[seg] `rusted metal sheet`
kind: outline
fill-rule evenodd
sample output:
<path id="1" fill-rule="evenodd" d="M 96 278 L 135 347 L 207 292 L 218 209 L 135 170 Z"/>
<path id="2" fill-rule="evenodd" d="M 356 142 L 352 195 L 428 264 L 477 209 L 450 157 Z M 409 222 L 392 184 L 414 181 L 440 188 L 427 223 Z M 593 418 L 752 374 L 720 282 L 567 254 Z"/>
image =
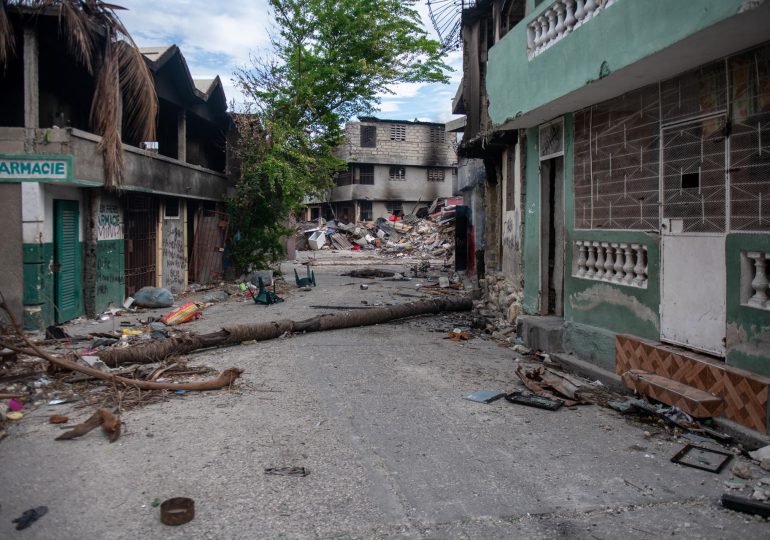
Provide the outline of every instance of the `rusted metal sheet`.
<path id="1" fill-rule="evenodd" d="M 156 286 L 156 239 L 157 213 L 158 209 L 156 200 L 151 197 L 142 195 L 131 195 L 126 199 L 125 238 L 125 275 L 126 295 L 130 296 L 143 286 Z"/>
<path id="2" fill-rule="evenodd" d="M 223 279 L 223 257 L 230 219 L 227 213 L 200 209 L 197 214 L 195 231 L 193 241 L 193 250 L 191 264 L 193 275 L 192 279 L 198 283 L 207 283 Z"/>

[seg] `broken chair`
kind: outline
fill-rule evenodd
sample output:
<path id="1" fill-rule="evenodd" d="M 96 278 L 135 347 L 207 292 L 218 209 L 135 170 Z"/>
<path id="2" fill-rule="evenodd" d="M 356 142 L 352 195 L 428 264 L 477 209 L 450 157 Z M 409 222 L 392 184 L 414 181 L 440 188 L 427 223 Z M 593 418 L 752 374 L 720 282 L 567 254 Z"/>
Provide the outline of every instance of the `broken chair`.
<path id="1" fill-rule="evenodd" d="M 298 288 L 302 288 L 311 286 L 316 286 L 316 282 L 314 273 L 308 265 L 307 270 L 307 277 L 301 279 L 298 275 L 296 268 L 294 269 L 295 277 L 296 284 Z"/>

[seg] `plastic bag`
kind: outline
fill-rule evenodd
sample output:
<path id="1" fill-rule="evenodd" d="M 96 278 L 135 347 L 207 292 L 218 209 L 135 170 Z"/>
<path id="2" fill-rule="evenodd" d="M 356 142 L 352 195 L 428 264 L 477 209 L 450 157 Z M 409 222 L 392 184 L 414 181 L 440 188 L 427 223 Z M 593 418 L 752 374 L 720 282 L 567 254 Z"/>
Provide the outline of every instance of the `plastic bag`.
<path id="1" fill-rule="evenodd" d="M 149 308 L 154 308 L 169 307 L 173 305 L 174 299 L 173 295 L 170 290 L 165 288 L 143 287 L 133 295 L 134 301 L 132 305 Z"/>

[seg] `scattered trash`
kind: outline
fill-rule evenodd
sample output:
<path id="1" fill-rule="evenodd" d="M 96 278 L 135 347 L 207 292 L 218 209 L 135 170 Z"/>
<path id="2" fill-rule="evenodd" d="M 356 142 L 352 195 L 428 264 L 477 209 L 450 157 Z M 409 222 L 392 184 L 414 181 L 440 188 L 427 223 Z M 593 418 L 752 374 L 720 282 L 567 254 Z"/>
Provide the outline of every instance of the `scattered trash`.
<path id="1" fill-rule="evenodd" d="M 49 423 L 54 424 L 63 424 L 68 422 L 69 421 L 69 417 L 64 415 L 51 415 L 49 418 Z"/>
<path id="2" fill-rule="evenodd" d="M 394 276 L 396 272 L 382 270 L 378 269 L 369 268 L 360 269 L 352 270 L 347 272 L 340 275 L 343 276 L 367 279 L 382 278 L 389 278 Z"/>
<path id="3" fill-rule="evenodd" d="M 363 283 L 361 284 L 360 285 L 360 289 L 363 290 L 368 290 L 369 287 L 368 284 Z"/>
<path id="4" fill-rule="evenodd" d="M 749 456 L 753 459 L 757 461 L 761 461 L 764 459 L 770 459 L 770 445 L 763 447 L 758 449 L 754 451 L 749 451 Z"/>
<path id="5" fill-rule="evenodd" d="M 736 477 L 749 480 L 753 477 L 750 466 L 746 463 L 742 461 L 738 461 L 732 468 L 732 472 Z"/>
<path id="6" fill-rule="evenodd" d="M 9 399 L 7 402 L 7 407 L 9 411 L 14 412 L 20 411 L 24 408 L 24 404 L 20 402 L 15 399 Z"/>
<path id="7" fill-rule="evenodd" d="M 160 506 L 162 501 L 158 498 L 155 498 L 151 503 L 151 507 L 155 508 L 159 506 Z"/>
<path id="8" fill-rule="evenodd" d="M 766 518 L 770 517 L 770 505 L 742 497 L 727 494 L 723 494 L 721 498 L 721 503 L 723 507 L 736 511 L 749 514 L 761 516 Z"/>
<path id="9" fill-rule="evenodd" d="M 439 287 L 442 288 L 446 288 L 450 286 L 450 284 L 449 279 L 445 276 L 441 276 L 439 279 Z"/>
<path id="10" fill-rule="evenodd" d="M 559 409 L 564 405 L 564 401 L 560 399 L 555 399 L 517 391 L 506 395 L 505 398 L 509 402 L 543 409 L 554 411 Z"/>
<path id="11" fill-rule="evenodd" d="M 173 526 L 178 526 L 190 522 L 195 516 L 194 500 L 186 497 L 175 497 L 163 501 L 160 505 L 160 519 L 163 524 Z"/>
<path id="12" fill-rule="evenodd" d="M 311 473 L 308 468 L 295 466 L 293 467 L 277 467 L 265 468 L 264 472 L 268 475 L 287 476 L 305 477 Z"/>
<path id="13" fill-rule="evenodd" d="M 125 300 L 123 304 L 123 307 L 128 310 L 134 304 L 135 300 L 133 297 L 129 296 Z"/>
<path id="14" fill-rule="evenodd" d="M 191 302 L 188 302 L 173 311 L 166 313 L 159 321 L 168 326 L 172 326 L 184 323 L 199 318 L 202 314 L 195 303 Z"/>
<path id="15" fill-rule="evenodd" d="M 206 294 L 202 297 L 202 301 L 206 303 L 212 303 L 223 302 L 227 300 L 230 296 L 224 291 L 220 291 L 222 290 Z"/>
<path id="16" fill-rule="evenodd" d="M 120 416 L 117 416 L 105 409 L 98 409 L 95 413 L 84 422 L 75 426 L 70 430 L 57 437 L 56 440 L 68 440 L 82 436 L 101 425 L 104 432 L 108 437 L 111 443 L 116 441 L 120 437 L 121 427 L 121 423 Z"/>
<path id="17" fill-rule="evenodd" d="M 561 399 L 565 405 L 569 407 L 580 404 L 591 404 L 591 401 L 578 395 L 581 389 L 575 383 L 576 379 L 558 373 L 554 370 L 540 366 L 538 367 L 524 370 L 522 366 L 517 366 L 515 372 L 530 391 L 539 396 L 554 399 Z"/>
<path id="18" fill-rule="evenodd" d="M 733 454 L 703 447 L 687 444 L 681 449 L 671 458 L 671 462 L 698 469 L 714 473 L 719 473 L 726 464 L 731 460 Z"/>
<path id="19" fill-rule="evenodd" d="M 464 396 L 464 399 L 476 402 L 483 403 L 487 404 L 492 402 L 505 396 L 506 394 L 503 392 L 491 391 L 483 390 L 479 390 L 468 395 Z"/>
<path id="20" fill-rule="evenodd" d="M 448 333 L 448 338 L 456 342 L 462 341 L 466 341 L 472 339 L 473 335 L 468 331 L 464 331 L 458 328 L 456 328 L 449 332 Z"/>
<path id="21" fill-rule="evenodd" d="M 296 268 L 294 269 L 295 279 L 296 284 L 298 288 L 308 287 L 311 285 L 315 287 L 316 285 L 316 281 L 314 272 L 309 267 L 306 267 L 307 273 L 307 277 L 299 278 Z"/>
<path id="22" fill-rule="evenodd" d="M 70 337 L 63 329 L 57 326 L 51 326 L 46 327 L 46 339 L 66 339 Z"/>
<path id="23" fill-rule="evenodd" d="M 14 421 L 18 421 L 22 419 L 24 415 L 24 413 L 16 411 L 17 412 L 8 412 L 6 415 L 6 419 Z"/>
<path id="24" fill-rule="evenodd" d="M 133 304 L 140 307 L 151 308 L 157 308 L 170 307 L 173 305 L 174 299 L 173 295 L 170 290 L 165 288 L 143 287 L 134 294 L 134 300 Z"/>
<path id="25" fill-rule="evenodd" d="M 16 530 L 22 530 L 27 528 L 43 516 L 48 512 L 48 506 L 41 506 L 24 511 L 22 515 L 11 522 L 16 523 Z"/>
<path id="26" fill-rule="evenodd" d="M 312 250 L 320 250 L 325 245 L 326 241 L 326 235 L 324 231 L 319 231 L 317 230 L 310 235 L 307 240 L 308 244 Z"/>
<path id="27" fill-rule="evenodd" d="M 58 405 L 67 403 L 72 401 L 71 399 L 63 398 L 59 398 L 61 399 L 56 399 L 48 401 L 48 405 Z"/>
<path id="28" fill-rule="evenodd" d="M 186 393 L 186 391 L 184 390 L 176 390 L 174 393 L 178 395 L 185 395 Z"/>
<path id="29" fill-rule="evenodd" d="M 98 356 L 84 355 L 80 357 L 86 364 L 93 368 L 98 369 L 101 371 L 110 372 L 111 370 Z"/>
<path id="30" fill-rule="evenodd" d="M 682 433 L 682 438 L 686 439 L 693 442 L 697 442 L 701 443 L 710 441 L 710 439 L 701 436 L 693 433 L 684 433 L 683 435 Z"/>
<path id="31" fill-rule="evenodd" d="M 275 283 L 274 286 L 274 291 L 272 292 L 266 289 L 262 277 L 258 277 L 258 293 L 253 296 L 254 302 L 257 304 L 266 305 L 270 305 L 283 302 L 284 300 L 278 296 L 275 292 Z"/>

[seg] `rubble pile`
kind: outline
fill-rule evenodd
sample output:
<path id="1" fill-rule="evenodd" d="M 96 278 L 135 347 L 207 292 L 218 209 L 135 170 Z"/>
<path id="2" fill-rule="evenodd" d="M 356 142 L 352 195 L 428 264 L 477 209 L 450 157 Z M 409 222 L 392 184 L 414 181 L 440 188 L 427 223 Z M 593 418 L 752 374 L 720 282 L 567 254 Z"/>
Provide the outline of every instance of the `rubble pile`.
<path id="1" fill-rule="evenodd" d="M 335 220 L 325 221 L 321 218 L 316 222 L 302 222 L 297 225 L 298 246 L 313 250 L 333 249 L 340 250 L 374 250 L 381 254 L 401 257 L 407 254 L 426 259 L 444 258 L 445 264 L 454 264 L 455 206 L 445 205 L 443 201 L 436 201 L 431 207 L 432 212 L 421 217 L 411 214 L 398 218 L 391 215 L 389 219 L 379 218 L 374 222 L 343 223 Z"/>

